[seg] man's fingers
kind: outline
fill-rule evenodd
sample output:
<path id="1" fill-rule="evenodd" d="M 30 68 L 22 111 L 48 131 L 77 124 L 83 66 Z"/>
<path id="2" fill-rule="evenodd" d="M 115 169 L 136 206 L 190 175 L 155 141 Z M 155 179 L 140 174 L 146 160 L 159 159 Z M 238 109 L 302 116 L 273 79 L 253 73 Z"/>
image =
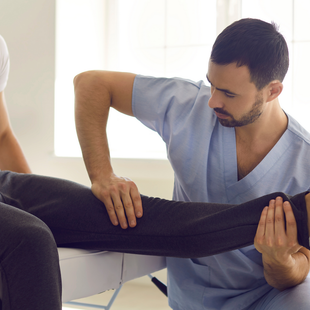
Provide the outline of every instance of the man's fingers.
<path id="1" fill-rule="evenodd" d="M 263 242 L 265 234 L 266 221 L 268 210 L 268 206 L 266 206 L 263 210 L 261 214 L 260 220 L 258 225 L 255 238 L 258 243 L 261 244 Z"/>
<path id="2" fill-rule="evenodd" d="M 104 203 L 106 209 L 111 222 L 112 222 L 112 224 L 116 226 L 119 224 L 117 215 L 115 211 L 114 204 L 111 198 L 110 192 L 105 189 L 103 191 L 100 185 L 101 184 L 94 183 L 93 185 L 92 183 L 91 189 L 93 193 L 97 198 L 98 199 Z"/>
<path id="3" fill-rule="evenodd" d="M 130 227 L 135 227 L 137 223 L 136 220 L 137 216 L 139 218 L 143 216 L 143 211 L 141 197 L 138 191 L 132 190 L 127 194 L 126 195 L 122 195 L 122 199 L 125 211 L 128 221 Z"/>
<path id="4" fill-rule="evenodd" d="M 128 227 L 127 220 L 124 209 L 123 202 L 120 197 L 119 195 L 113 193 L 111 196 L 112 196 L 112 199 L 114 207 L 115 212 L 117 216 L 119 222 L 122 228 L 125 229 Z"/>
<path id="5" fill-rule="evenodd" d="M 275 203 L 275 240 L 277 243 L 277 245 L 283 245 L 284 241 L 285 237 L 286 239 L 285 223 L 284 218 L 283 201 L 282 197 L 277 197 Z"/>
<path id="6" fill-rule="evenodd" d="M 126 213 L 127 219 L 130 227 L 135 227 L 136 225 L 136 219 L 135 212 L 132 200 L 129 194 L 129 193 L 125 194 L 122 194 L 121 197 L 125 213 Z"/>
<path id="7" fill-rule="evenodd" d="M 108 198 L 102 199 L 102 200 L 105 205 L 106 209 L 108 213 L 109 218 L 113 225 L 117 226 L 119 224 L 117 215 L 116 214 L 114 207 L 114 205 L 110 197 L 106 197 Z"/>
<path id="8" fill-rule="evenodd" d="M 286 223 L 286 232 L 288 237 L 291 243 L 292 242 L 297 241 L 297 226 L 294 214 L 291 206 L 289 202 L 287 200 L 285 203 L 284 201 L 283 208 L 285 213 Z"/>
<path id="9" fill-rule="evenodd" d="M 137 188 L 133 188 L 130 190 L 130 194 L 134 208 L 135 214 L 137 218 L 141 218 L 143 215 L 143 209 L 141 197 L 139 192 Z"/>
<path id="10" fill-rule="evenodd" d="M 271 200 L 269 203 L 269 205 L 266 220 L 266 227 L 265 234 L 266 242 L 268 246 L 272 246 L 274 239 L 275 227 L 274 223 L 275 213 L 275 200 Z"/>
<path id="11" fill-rule="evenodd" d="M 91 188 L 94 195 L 100 200 L 104 203 L 110 219 L 113 225 L 117 225 L 120 224 L 123 229 L 127 228 L 129 223 L 130 227 L 136 227 L 136 217 L 142 217 L 143 213 L 142 203 L 140 194 L 137 187 L 135 183 L 129 179 L 116 176 L 117 175 L 112 174 L 110 179 L 99 182 L 94 182 Z"/>
<path id="12" fill-rule="evenodd" d="M 136 222 L 136 217 L 142 217 L 143 212 L 142 205 L 141 197 L 138 190 L 136 186 L 133 182 L 128 182 L 129 188 L 126 188 L 126 192 L 125 190 L 121 191 L 121 197 L 123 204 L 124 208 L 128 221 L 130 227 L 135 227 L 137 223 Z"/>

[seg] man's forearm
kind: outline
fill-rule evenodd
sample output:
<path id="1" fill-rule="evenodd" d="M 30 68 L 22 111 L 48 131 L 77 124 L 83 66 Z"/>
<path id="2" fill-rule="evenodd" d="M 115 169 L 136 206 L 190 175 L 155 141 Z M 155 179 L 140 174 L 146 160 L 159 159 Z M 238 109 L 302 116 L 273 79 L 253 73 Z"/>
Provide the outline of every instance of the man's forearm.
<path id="1" fill-rule="evenodd" d="M 74 79 L 75 93 L 75 103 L 76 127 L 86 167 L 92 183 L 92 191 L 96 197 L 104 203 L 111 221 L 115 225 L 120 224 L 122 228 L 133 227 L 136 225 L 136 217 L 141 217 L 143 213 L 141 198 L 136 185 L 130 179 L 116 176 L 113 172 L 110 160 L 110 154 L 106 132 L 106 128 L 109 111 L 111 106 L 121 112 L 129 115 L 133 114 L 131 105 L 132 89 L 135 75 L 126 73 L 99 71 L 93 71 L 80 74 Z M 121 131 L 126 129 L 120 127 Z"/>
<path id="2" fill-rule="evenodd" d="M 74 79 L 75 91 L 75 110 L 76 128 L 78 137 L 81 147 L 85 164 L 91 180 L 96 180 L 106 172 L 111 174 L 112 170 L 110 162 L 110 157 L 106 133 L 106 127 L 109 111 L 111 99 L 109 95 L 109 91 L 102 84 L 101 86 L 100 81 L 95 75 L 89 74 L 85 76 L 79 76 Z"/>
<path id="3" fill-rule="evenodd" d="M 132 91 L 135 75 L 130 73 L 102 71 L 89 71 L 77 75 L 74 80 L 75 92 L 75 104 L 76 126 L 77 132 L 86 166 L 91 179 L 96 179 L 105 172 L 112 173 L 112 168 L 110 162 L 110 157 L 106 133 L 106 127 L 110 107 L 114 108 L 122 113 L 133 116 L 131 101 Z M 119 130 L 126 130 L 124 127 Z"/>
<path id="4" fill-rule="evenodd" d="M 268 262 L 263 259 L 264 267 L 264 273 L 266 280 L 268 284 L 277 289 L 281 291 L 286 289 L 297 285 L 304 281 L 309 272 L 309 257 L 308 250 L 303 247 L 300 251 L 292 255 L 292 258 L 287 265 L 280 265 Z"/>

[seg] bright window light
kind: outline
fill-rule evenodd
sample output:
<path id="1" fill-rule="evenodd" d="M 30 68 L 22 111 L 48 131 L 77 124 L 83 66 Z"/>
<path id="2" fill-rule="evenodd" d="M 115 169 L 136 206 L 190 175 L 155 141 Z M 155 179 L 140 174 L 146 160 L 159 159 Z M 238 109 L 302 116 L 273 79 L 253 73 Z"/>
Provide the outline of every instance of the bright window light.
<path id="1" fill-rule="evenodd" d="M 92 0 L 88 1 L 82 0 L 58 0 L 56 6 L 56 69 L 55 92 L 55 154 L 58 156 L 81 156 L 81 153 L 75 130 L 74 115 L 74 104 L 73 81 L 74 76 L 80 72 L 92 69 L 103 69 L 104 65 L 104 9 L 104 2 L 100 0 Z"/>
<path id="2" fill-rule="evenodd" d="M 56 70 L 55 93 L 55 152 L 56 156 L 76 157 L 81 155 L 74 124 L 74 98 L 72 81 L 75 75 L 83 71 L 97 69 L 133 72 L 133 73 L 169 77 L 175 76 L 189 78 L 197 81 L 204 79 L 207 71 L 207 65 L 212 45 L 216 35 L 216 0 L 210 0 L 69 0 L 56 0 Z M 145 158 L 166 159 L 166 154 L 165 146 L 158 134 L 148 129 L 134 118 L 123 115 L 111 109 L 108 124 L 108 138 L 112 157 L 125 158 Z M 123 129 L 119 131 L 120 123 Z"/>
<path id="3" fill-rule="evenodd" d="M 280 27 L 280 31 L 284 36 L 288 44 L 290 57 L 290 67 L 284 81 L 284 89 L 279 98 L 280 104 L 283 109 L 297 120 L 306 130 L 310 131 L 310 124 L 309 120 L 310 110 L 310 99 L 308 93 L 308 73 L 310 69 L 310 64 L 308 60 L 308 56 L 310 52 L 310 33 L 308 30 L 310 26 L 310 19 L 306 17 L 310 9 L 310 1 L 304 0 L 242 0 L 242 17 L 247 17 L 258 18 L 268 22 L 274 21 Z M 279 10 L 279 5 L 282 8 Z"/>

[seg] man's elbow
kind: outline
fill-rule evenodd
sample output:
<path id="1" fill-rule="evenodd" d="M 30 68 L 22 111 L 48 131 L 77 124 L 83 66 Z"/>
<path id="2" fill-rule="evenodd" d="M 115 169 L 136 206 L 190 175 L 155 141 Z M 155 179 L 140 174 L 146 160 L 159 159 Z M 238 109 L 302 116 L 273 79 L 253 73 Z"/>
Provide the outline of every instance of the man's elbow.
<path id="1" fill-rule="evenodd" d="M 106 75 L 104 71 L 95 70 L 93 71 L 89 71 L 83 72 L 75 76 L 73 80 L 76 103 L 80 102 L 82 98 L 82 101 L 87 98 L 89 100 L 90 98 L 95 99 L 107 99 L 103 102 L 110 102 L 110 93 L 109 84 L 105 76 Z"/>
<path id="2" fill-rule="evenodd" d="M 95 87 L 95 86 L 101 82 L 99 82 L 100 78 L 100 75 L 98 71 L 86 71 L 76 75 L 73 80 L 73 82 L 75 90 L 83 89 L 87 89 Z"/>

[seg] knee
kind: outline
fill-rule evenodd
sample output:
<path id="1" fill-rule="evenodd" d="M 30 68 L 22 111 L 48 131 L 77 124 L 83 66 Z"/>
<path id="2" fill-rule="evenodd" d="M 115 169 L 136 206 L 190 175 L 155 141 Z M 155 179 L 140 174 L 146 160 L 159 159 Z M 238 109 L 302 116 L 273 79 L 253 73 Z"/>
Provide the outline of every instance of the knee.
<path id="1" fill-rule="evenodd" d="M 6 242 L 2 243 L 1 249 L 6 250 L 5 253 L 11 252 L 15 252 L 26 251 L 35 255 L 40 252 L 41 254 L 45 252 L 52 256 L 57 255 L 57 247 L 53 236 L 50 230 L 44 222 L 39 219 L 35 217 L 30 215 L 26 221 L 22 221 L 16 226 L 11 228 L 7 235 Z"/>
<path id="2" fill-rule="evenodd" d="M 37 248 L 44 249 L 42 248 L 56 247 L 56 244 L 53 236 L 52 233 L 46 224 L 40 220 L 36 218 L 35 219 L 25 225 L 20 226 L 20 230 L 15 237 L 18 241 L 18 239 L 28 247 L 36 249 Z"/>

